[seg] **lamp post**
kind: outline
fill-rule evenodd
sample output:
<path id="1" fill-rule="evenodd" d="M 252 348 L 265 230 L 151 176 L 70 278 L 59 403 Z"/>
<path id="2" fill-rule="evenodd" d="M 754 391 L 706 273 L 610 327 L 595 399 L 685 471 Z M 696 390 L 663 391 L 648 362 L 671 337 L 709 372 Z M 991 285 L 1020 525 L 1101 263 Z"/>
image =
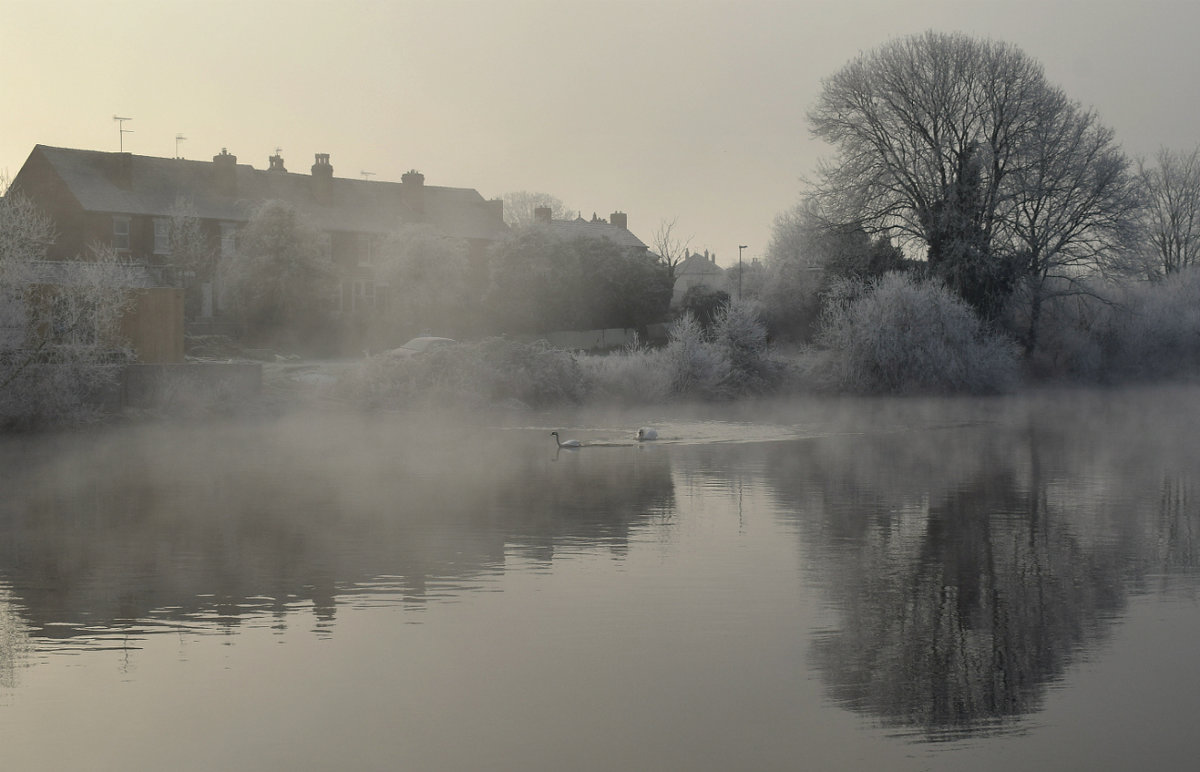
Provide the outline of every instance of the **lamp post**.
<path id="1" fill-rule="evenodd" d="M 738 282 L 738 300 L 742 300 L 742 279 L 743 273 L 742 252 L 748 245 L 739 245 Z"/>

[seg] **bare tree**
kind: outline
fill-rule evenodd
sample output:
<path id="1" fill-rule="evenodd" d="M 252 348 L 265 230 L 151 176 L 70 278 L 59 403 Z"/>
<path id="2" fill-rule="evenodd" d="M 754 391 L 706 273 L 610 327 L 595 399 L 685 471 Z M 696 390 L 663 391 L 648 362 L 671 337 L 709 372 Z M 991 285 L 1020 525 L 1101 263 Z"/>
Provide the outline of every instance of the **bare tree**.
<path id="1" fill-rule="evenodd" d="M 504 221 L 511 227 L 518 228 L 532 224 L 535 220 L 535 209 L 542 207 L 550 208 L 552 219 L 572 219 L 577 212 L 567 208 L 559 198 L 546 193 L 523 191 L 515 191 L 504 194 L 503 198 L 504 212 Z"/>
<path id="2" fill-rule="evenodd" d="M 669 278 L 674 281 L 676 268 L 689 257 L 691 237 L 684 238 L 680 237 L 676 230 L 678 217 L 669 220 L 663 219 L 652 238 L 651 250 L 658 256 L 659 260 L 667 269 Z"/>
<path id="3" fill-rule="evenodd" d="M 929 249 L 938 239 L 939 211 L 973 159 L 980 159 L 979 206 L 984 237 L 988 239 L 1006 198 L 1002 187 L 1031 131 L 1031 124 L 1053 92 L 1045 80 L 1041 67 L 1013 46 L 991 41 L 979 42 L 965 35 L 930 32 L 893 41 L 861 56 L 824 81 L 820 99 L 808 115 L 814 134 L 837 148 L 837 159 L 822 166 L 818 189 L 823 206 L 845 223 L 855 222 Z"/>
<path id="4" fill-rule="evenodd" d="M 1069 105 L 1046 114 L 1036 125 L 1027 160 L 1013 175 L 1014 198 L 1004 226 L 1010 241 L 1007 245 L 1026 289 L 1025 329 L 1019 334 L 1027 355 L 1036 348 L 1043 305 L 1054 298 L 1093 291 L 1084 279 L 1096 275 L 1131 247 L 1139 201 L 1135 178 L 1128 172 L 1129 164 L 1115 140 L 1112 130 L 1100 124 L 1095 113 Z"/>
<path id="5" fill-rule="evenodd" d="M 1144 225 L 1151 247 L 1149 265 L 1151 276 L 1168 275 L 1200 263 L 1200 145 L 1189 153 L 1178 153 L 1165 148 L 1159 150 L 1154 168 L 1140 162 L 1139 171 L 1145 203 Z"/>
<path id="6" fill-rule="evenodd" d="M 955 34 L 930 32 L 894 41 L 861 56 L 824 82 L 821 97 L 809 116 L 815 135 L 833 144 L 839 155 L 821 167 L 817 193 L 825 209 L 836 214 L 840 222 L 860 224 L 869 231 L 886 233 L 910 249 L 923 250 L 930 270 L 986 317 L 996 317 L 1010 293 L 1028 276 L 1043 276 L 1070 265 L 1073 271 L 1098 269 L 1136 201 L 1130 198 L 1126 163 L 1108 130 L 1046 80 L 1042 66 L 1012 45 Z"/>

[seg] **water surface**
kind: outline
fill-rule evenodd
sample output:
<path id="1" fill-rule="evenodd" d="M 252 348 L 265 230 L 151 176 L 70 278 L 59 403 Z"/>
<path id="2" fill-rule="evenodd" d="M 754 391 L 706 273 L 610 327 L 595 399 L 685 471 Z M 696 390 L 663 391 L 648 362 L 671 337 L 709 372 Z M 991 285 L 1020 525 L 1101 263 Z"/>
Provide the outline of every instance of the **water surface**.
<path id="1" fill-rule="evenodd" d="M 11 769 L 175 770 L 1044 769 L 1188 768 L 1200 715 L 1198 579 L 1200 388 L 1051 393 L 989 400 L 817 400 L 636 415 L 370 416 L 313 415 L 269 421 L 112 428 L 82 435 L 3 438 L 0 449 L 0 760 Z M 584 440 L 581 451 L 557 451 L 549 431 Z M 660 441 L 638 444 L 633 433 L 646 422 L 659 427 Z"/>

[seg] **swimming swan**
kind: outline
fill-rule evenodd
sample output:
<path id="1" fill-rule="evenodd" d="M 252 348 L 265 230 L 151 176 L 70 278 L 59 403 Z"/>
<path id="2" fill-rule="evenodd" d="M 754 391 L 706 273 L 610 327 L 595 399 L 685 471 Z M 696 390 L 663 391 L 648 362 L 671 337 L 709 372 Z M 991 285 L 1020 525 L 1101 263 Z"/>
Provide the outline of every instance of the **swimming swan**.
<path id="1" fill-rule="evenodd" d="M 578 440 L 570 439 L 564 442 L 560 439 L 557 431 L 555 431 L 550 434 L 555 437 L 558 448 L 579 448 L 583 446 Z"/>
<path id="2" fill-rule="evenodd" d="M 643 441 L 656 440 L 658 436 L 657 430 L 651 427 L 643 427 L 638 429 L 637 436 L 637 441 Z"/>

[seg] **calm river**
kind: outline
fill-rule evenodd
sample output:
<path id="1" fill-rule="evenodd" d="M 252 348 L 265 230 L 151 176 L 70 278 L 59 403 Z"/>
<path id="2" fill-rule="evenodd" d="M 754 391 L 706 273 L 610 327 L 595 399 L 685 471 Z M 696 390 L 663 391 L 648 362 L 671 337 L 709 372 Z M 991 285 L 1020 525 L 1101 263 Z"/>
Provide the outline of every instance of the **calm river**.
<path id="1" fill-rule="evenodd" d="M 0 438 L 0 769 L 29 771 L 396 770 L 1110 770 L 1195 768 L 1200 709 L 1200 387 L 1046 394 L 986 400 L 820 400 L 633 415 L 342 416 L 107 429 L 80 435 Z M 584 441 L 581 450 L 557 450 L 549 431 Z M 659 441 L 639 444 L 632 437 L 642 423 L 658 427 Z"/>

